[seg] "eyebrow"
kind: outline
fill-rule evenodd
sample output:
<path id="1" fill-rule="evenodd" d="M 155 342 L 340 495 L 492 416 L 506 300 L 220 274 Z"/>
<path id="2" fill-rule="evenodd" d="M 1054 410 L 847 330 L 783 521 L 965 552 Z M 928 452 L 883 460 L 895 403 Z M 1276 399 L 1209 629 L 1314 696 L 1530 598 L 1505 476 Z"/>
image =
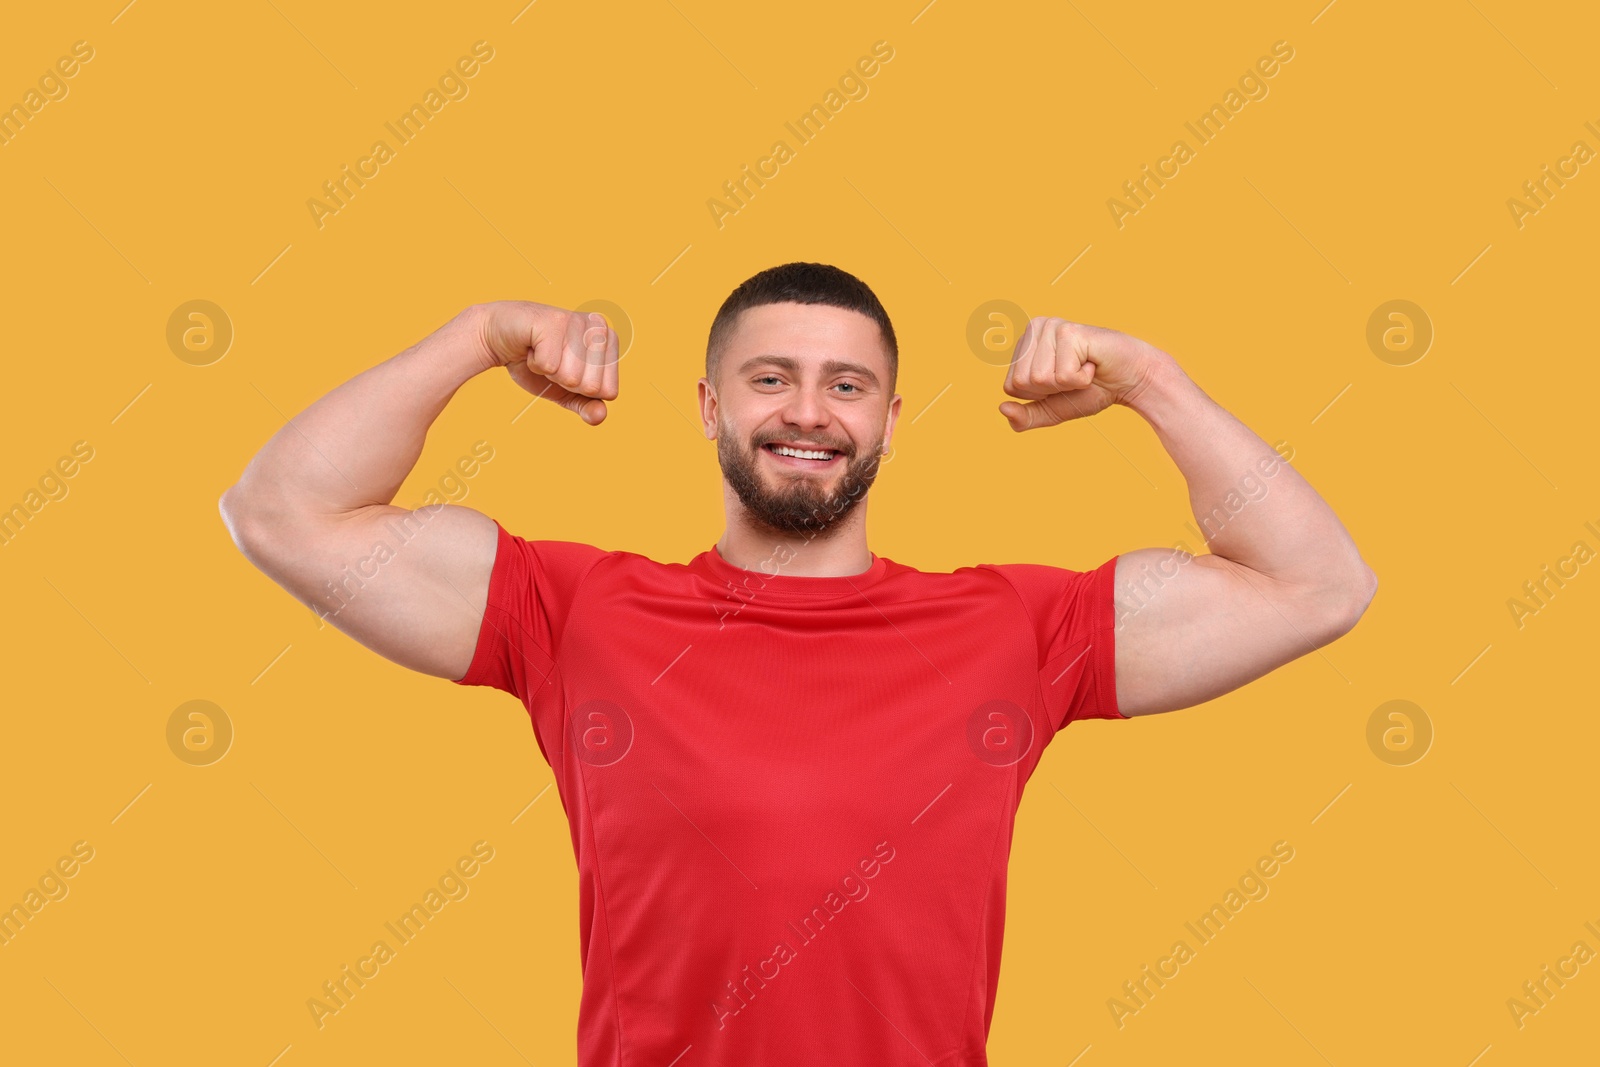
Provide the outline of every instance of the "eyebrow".
<path id="1" fill-rule="evenodd" d="M 821 370 L 824 376 L 845 373 L 855 374 L 868 380 L 875 386 L 881 386 L 878 376 L 868 367 L 861 363 L 835 359 L 826 359 L 821 365 Z M 799 370 L 798 361 L 791 357 L 771 354 L 764 354 L 750 358 L 740 365 L 739 372 L 743 374 L 763 365 L 775 366 L 798 376 Z"/>

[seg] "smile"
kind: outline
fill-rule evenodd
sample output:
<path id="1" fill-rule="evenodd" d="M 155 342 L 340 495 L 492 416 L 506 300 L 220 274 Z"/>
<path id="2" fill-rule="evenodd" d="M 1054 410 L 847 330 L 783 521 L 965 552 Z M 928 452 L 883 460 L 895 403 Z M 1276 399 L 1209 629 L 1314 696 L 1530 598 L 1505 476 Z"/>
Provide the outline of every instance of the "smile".
<path id="1" fill-rule="evenodd" d="M 786 465 L 808 468 L 818 468 L 826 466 L 842 455 L 838 450 L 801 447 L 782 444 L 768 443 L 762 447 L 766 452 L 784 461 Z"/>

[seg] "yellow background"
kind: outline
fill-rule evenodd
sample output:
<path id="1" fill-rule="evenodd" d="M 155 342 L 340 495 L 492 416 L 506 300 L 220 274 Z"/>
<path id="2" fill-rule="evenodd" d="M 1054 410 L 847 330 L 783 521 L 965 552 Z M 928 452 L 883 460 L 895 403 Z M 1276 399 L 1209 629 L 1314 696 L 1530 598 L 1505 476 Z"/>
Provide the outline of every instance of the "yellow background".
<path id="1" fill-rule="evenodd" d="M 1381 577 L 1376 602 L 1351 635 L 1207 706 L 1147 719 L 1076 725 L 1047 751 L 1019 813 L 993 1063 L 1565 1064 L 1593 1055 L 1600 1015 L 1600 963 L 1591 962 L 1519 1030 L 1505 1003 L 1600 922 L 1594 827 L 1596 565 L 1588 565 L 1519 630 L 1506 602 L 1600 524 L 1594 431 L 1595 162 L 1519 229 L 1505 202 L 1600 124 L 1593 10 L 1506 2 L 1171 5 L 820 2 L 787 9 L 701 0 L 474 2 L 359 11 L 295 0 L 216 4 L 111 1 L 9 11 L 0 44 L 0 104 L 18 100 L 80 39 L 96 54 L 1 152 L 5 374 L 0 503 L 9 508 L 79 439 L 96 455 L 0 554 L 6 622 L 0 904 L 19 899 L 79 839 L 96 855 L 0 954 L 0 1060 L 97 1064 L 573 1063 L 578 987 L 576 878 L 565 822 L 550 783 L 521 706 L 507 695 L 407 673 L 318 621 L 234 550 L 216 500 L 287 416 L 481 300 L 615 301 L 634 324 L 620 398 L 601 429 L 527 401 L 502 374 L 468 383 L 441 418 L 397 503 L 411 505 L 480 439 L 496 449 L 464 500 L 519 532 L 687 560 L 722 530 L 715 452 L 690 422 L 708 322 L 730 288 L 758 269 L 798 258 L 836 263 L 869 281 L 896 320 L 906 417 L 870 507 L 874 550 L 925 570 L 1013 560 L 1091 567 L 1119 551 L 1187 538 L 1188 496 L 1152 431 L 1129 410 L 1017 437 L 997 413 L 1002 372 L 967 348 L 967 316 L 987 299 L 1127 331 L 1169 350 L 1208 392 L 1270 442 L 1286 441 Z M 305 1004 L 478 839 L 496 849 L 470 888 L 319 1032 Z M 1106 1004 L 1280 839 L 1296 850 L 1271 887 L 1119 1030 Z M 305 205 L 479 39 L 495 49 L 469 88 L 319 230 Z M 1159 157 L 1279 39 L 1295 54 L 1213 142 L 1119 230 L 1105 202 Z M 168 315 L 193 298 L 222 306 L 236 331 L 230 351 L 208 367 L 180 362 L 165 342 Z M 172 710 L 194 698 L 216 702 L 236 729 L 229 753 L 211 766 L 186 766 L 165 741 Z M 1393 298 L 1423 307 L 1437 335 L 1420 362 L 1390 366 L 1366 345 L 1368 315 Z M 1436 735 L 1419 763 L 1391 767 L 1367 747 L 1367 719 L 1394 698 L 1421 706 Z M 896 53 L 814 141 L 800 147 L 784 129 L 880 39 Z M 705 203 L 782 137 L 796 156 L 720 230 Z"/>

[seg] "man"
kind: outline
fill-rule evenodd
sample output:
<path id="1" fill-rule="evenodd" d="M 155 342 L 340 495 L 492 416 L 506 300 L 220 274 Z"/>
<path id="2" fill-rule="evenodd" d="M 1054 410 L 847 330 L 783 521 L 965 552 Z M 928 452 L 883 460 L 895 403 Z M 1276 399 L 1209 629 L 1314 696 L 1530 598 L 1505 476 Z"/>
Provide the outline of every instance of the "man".
<path id="1" fill-rule="evenodd" d="M 399 664 L 463 684 L 495 686 L 522 699 L 568 815 L 580 879 L 582 991 L 577 1043 L 583 1066 L 982 1065 L 998 980 L 1009 842 L 1021 791 L 1051 738 L 1075 719 L 1119 719 L 1189 707 L 1230 691 L 1348 632 L 1370 601 L 1377 582 L 1331 509 L 1274 450 L 1205 395 L 1165 353 L 1128 335 L 1053 318 L 1032 320 L 1006 375 L 1002 412 L 1016 431 L 1047 427 L 1122 403 L 1148 420 L 1184 476 L 1212 554 L 1150 548 L 1118 555 L 1090 572 L 1018 563 L 925 574 L 868 551 L 865 501 L 900 414 L 895 331 L 877 298 L 858 278 L 826 264 L 792 263 L 756 274 L 728 296 L 710 330 L 699 412 L 722 466 L 727 526 L 719 542 L 684 565 L 563 541 L 525 540 L 469 507 L 439 505 L 411 512 L 388 503 L 417 459 L 428 427 L 465 380 L 501 365 L 521 387 L 598 425 L 618 392 L 618 339 L 602 319 L 526 302 L 474 306 L 412 348 L 331 391 L 270 440 L 220 502 L 231 536 L 254 564 L 350 636 Z M 565 459 L 535 484 L 539 501 L 581 507 L 593 483 L 560 484 Z M 378 559 L 377 573 L 334 611 L 331 579 L 358 557 Z M 1069 496 L 1073 477 L 1066 465 L 1040 474 L 1041 488 Z M 640 472 L 662 478 L 655 456 L 642 451 Z"/>

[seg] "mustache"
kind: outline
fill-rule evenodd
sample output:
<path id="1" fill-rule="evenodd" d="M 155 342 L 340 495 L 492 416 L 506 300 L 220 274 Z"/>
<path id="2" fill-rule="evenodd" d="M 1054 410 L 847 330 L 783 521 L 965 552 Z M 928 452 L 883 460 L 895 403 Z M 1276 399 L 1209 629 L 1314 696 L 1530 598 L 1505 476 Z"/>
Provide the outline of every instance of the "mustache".
<path id="1" fill-rule="evenodd" d="M 854 456 L 857 450 L 847 442 L 819 442 L 803 441 L 797 446 L 817 450 L 829 450 L 841 453 L 847 456 Z M 786 440 L 776 436 L 763 436 L 753 440 L 752 445 L 753 449 L 759 449 L 769 444 Z"/>

